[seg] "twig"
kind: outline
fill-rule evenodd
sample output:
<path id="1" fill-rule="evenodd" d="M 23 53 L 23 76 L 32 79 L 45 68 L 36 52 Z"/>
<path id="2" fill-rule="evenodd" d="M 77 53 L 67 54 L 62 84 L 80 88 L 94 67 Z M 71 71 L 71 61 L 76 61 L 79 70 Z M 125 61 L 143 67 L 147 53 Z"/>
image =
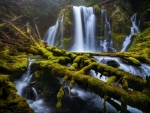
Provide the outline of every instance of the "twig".
<path id="1" fill-rule="evenodd" d="M 5 42 L 3 43 L 8 43 L 14 45 L 19 45 L 17 43 L 9 42 L 10 41 L 0 39 L 0 41 Z"/>
<path id="2" fill-rule="evenodd" d="M 38 35 L 39 39 L 41 39 L 40 33 L 39 32 L 38 27 L 36 23 L 34 17 L 33 20 L 35 25 L 36 31 Z"/>
<path id="3" fill-rule="evenodd" d="M 9 39 L 11 38 L 2 31 L 0 31 L 7 39 Z"/>
<path id="4" fill-rule="evenodd" d="M 115 86 L 120 82 L 123 77 L 122 77 L 116 82 Z"/>
<path id="5" fill-rule="evenodd" d="M 0 27 L 2 27 L 7 24 L 11 22 L 15 21 L 23 17 L 22 15 L 19 16 L 9 21 L 7 21 L 4 23 L 0 24 Z"/>

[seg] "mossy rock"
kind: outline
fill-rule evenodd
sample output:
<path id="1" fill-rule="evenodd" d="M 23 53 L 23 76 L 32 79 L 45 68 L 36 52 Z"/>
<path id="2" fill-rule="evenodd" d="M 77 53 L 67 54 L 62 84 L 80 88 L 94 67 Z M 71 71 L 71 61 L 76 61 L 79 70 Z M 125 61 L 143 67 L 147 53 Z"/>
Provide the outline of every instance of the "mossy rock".
<path id="1" fill-rule="evenodd" d="M 147 58 L 145 59 L 150 59 L 150 44 L 149 46 L 150 40 L 150 27 L 146 29 L 140 33 L 134 35 L 133 41 L 128 51 L 130 52 L 134 52 L 136 54 L 134 55 L 139 55 L 139 56 Z"/>
<path id="2" fill-rule="evenodd" d="M 0 74 L 0 112 L 5 113 L 3 112 L 8 113 L 13 113 L 14 108 L 16 112 L 17 113 L 34 113 L 34 112 L 29 106 L 26 100 L 27 99 L 22 98 L 16 93 L 17 91 L 15 85 L 11 82 L 9 80 L 9 76 L 7 75 Z"/>
<path id="3" fill-rule="evenodd" d="M 5 73 L 13 75 L 12 76 L 12 78 L 17 77 L 21 76 L 19 75 L 21 74 L 27 69 L 28 63 L 28 59 L 23 57 L 21 56 L 23 55 L 14 56 L 6 55 L 2 57 L 1 56 L 0 62 L 1 66 L 0 64 L 0 69 L 2 73 Z"/>
<path id="4" fill-rule="evenodd" d="M 113 67 L 117 68 L 121 65 L 116 61 L 114 60 L 110 60 L 106 62 L 106 64 Z"/>
<path id="5" fill-rule="evenodd" d="M 119 48 L 122 48 L 122 45 L 124 40 L 126 36 L 126 35 L 122 33 L 118 33 L 112 32 L 112 39 L 114 43 L 114 48 L 118 51 L 122 50 Z"/>
<path id="6" fill-rule="evenodd" d="M 124 59 L 128 61 L 129 64 L 140 66 L 141 65 L 140 61 L 133 57 L 124 57 Z"/>

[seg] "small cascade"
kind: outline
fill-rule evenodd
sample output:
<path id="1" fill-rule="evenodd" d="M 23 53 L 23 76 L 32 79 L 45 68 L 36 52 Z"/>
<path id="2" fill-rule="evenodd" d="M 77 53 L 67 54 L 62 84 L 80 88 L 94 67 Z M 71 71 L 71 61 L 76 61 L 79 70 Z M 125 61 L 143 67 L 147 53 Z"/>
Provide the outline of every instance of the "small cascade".
<path id="1" fill-rule="evenodd" d="M 93 70 L 91 70 L 90 73 L 90 75 L 94 77 L 95 78 L 96 78 L 105 82 L 108 80 L 108 77 L 104 76 L 99 73 L 95 74 L 97 73 Z"/>
<path id="2" fill-rule="evenodd" d="M 75 28 L 74 35 L 74 43 L 71 49 L 71 51 L 82 52 L 84 51 L 83 38 L 83 30 L 82 26 L 81 13 L 81 7 L 73 6 L 73 13 L 75 26 L 74 30 Z"/>
<path id="3" fill-rule="evenodd" d="M 23 94 L 23 89 L 27 86 L 30 81 L 32 77 L 32 73 L 30 76 L 30 67 L 31 63 L 35 60 L 29 59 L 29 62 L 27 70 L 23 75 L 21 79 L 14 82 L 18 91 L 17 93 L 21 96 L 23 96 L 23 95 L 22 92 Z"/>
<path id="4" fill-rule="evenodd" d="M 45 35 L 43 39 L 43 41 L 47 42 L 49 46 L 54 46 L 57 41 L 56 42 L 56 37 L 58 29 L 59 24 L 58 23 L 58 19 L 56 23 L 56 24 L 48 29 L 48 30 Z"/>
<path id="5" fill-rule="evenodd" d="M 135 13 L 130 19 L 132 23 L 132 25 L 130 29 L 130 34 L 127 36 L 126 37 L 123 43 L 122 49 L 121 52 L 126 51 L 131 41 L 131 38 L 134 33 L 139 33 L 140 31 L 137 25 L 136 24 L 136 19 L 137 13 Z"/>
<path id="6" fill-rule="evenodd" d="M 36 90 L 34 90 L 36 89 L 32 87 L 33 92 L 35 97 L 35 100 L 39 100 L 37 99 L 39 98 Z"/>
<path id="7" fill-rule="evenodd" d="M 45 102 L 41 99 L 39 99 L 37 92 L 33 87 L 28 84 L 30 83 L 32 76 L 32 74 L 30 74 L 31 66 L 32 62 L 36 61 L 33 59 L 29 59 L 29 62 L 27 70 L 22 76 L 21 79 L 14 81 L 14 83 L 16 87 L 18 92 L 17 93 L 22 97 L 27 99 L 28 103 L 30 106 L 35 112 L 36 113 L 42 113 L 42 112 L 46 113 L 50 113 L 50 109 L 43 105 L 44 103 Z"/>
<path id="8" fill-rule="evenodd" d="M 107 52 L 111 51 L 112 52 L 116 52 L 116 51 L 113 47 L 113 42 L 111 38 L 111 26 L 109 20 L 108 22 L 108 18 L 105 10 L 103 9 L 100 10 L 100 14 L 101 28 L 101 32 L 102 40 L 100 40 L 100 51 L 103 52 Z"/>
<path id="9" fill-rule="evenodd" d="M 107 64 L 107 61 L 113 61 L 111 60 L 118 62 L 120 65 L 118 68 L 130 73 L 134 75 L 141 76 L 142 78 L 146 78 L 146 74 L 148 76 L 150 72 L 150 65 L 142 63 L 141 62 L 141 66 L 136 66 L 124 63 L 123 63 L 119 57 L 115 57 L 103 56 L 94 56 L 94 57 L 97 61 L 98 62 L 102 63 L 103 64 Z"/>

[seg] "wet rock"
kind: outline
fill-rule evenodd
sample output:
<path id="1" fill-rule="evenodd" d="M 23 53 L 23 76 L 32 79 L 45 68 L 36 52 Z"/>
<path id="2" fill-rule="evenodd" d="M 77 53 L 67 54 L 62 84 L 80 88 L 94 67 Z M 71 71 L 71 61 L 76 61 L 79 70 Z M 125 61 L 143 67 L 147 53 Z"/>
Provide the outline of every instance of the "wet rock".
<path id="1" fill-rule="evenodd" d="M 30 100 L 35 100 L 35 97 L 33 92 L 32 87 L 28 86 L 23 89 L 22 97 L 23 97 Z"/>
<path id="2" fill-rule="evenodd" d="M 35 84 L 36 82 L 37 81 L 32 81 L 32 83 L 31 81 L 29 85 L 31 86 Z"/>
<path id="3" fill-rule="evenodd" d="M 76 91 L 71 91 L 70 94 L 72 96 L 78 96 L 80 94 Z"/>
<path id="4" fill-rule="evenodd" d="M 70 88 L 67 86 L 65 86 L 64 89 L 65 94 L 70 94 Z"/>
<path id="5" fill-rule="evenodd" d="M 117 68 L 121 65 L 116 61 L 114 60 L 110 60 L 106 62 L 106 64 L 113 67 Z"/>

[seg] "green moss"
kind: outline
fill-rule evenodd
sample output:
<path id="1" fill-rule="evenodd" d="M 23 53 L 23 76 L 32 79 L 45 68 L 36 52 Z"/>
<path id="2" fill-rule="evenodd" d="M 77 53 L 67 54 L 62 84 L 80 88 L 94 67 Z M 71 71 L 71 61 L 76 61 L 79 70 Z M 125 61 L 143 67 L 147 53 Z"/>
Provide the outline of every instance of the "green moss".
<path id="1" fill-rule="evenodd" d="M 59 41 L 56 45 L 59 49 L 64 48 L 62 49 L 69 50 L 71 46 L 71 41 L 72 37 L 67 37 L 69 38 L 64 38 Z"/>
<path id="2" fill-rule="evenodd" d="M 61 101 L 62 97 L 64 94 L 63 88 L 62 86 L 57 94 L 57 99 L 58 101 L 56 105 L 57 108 L 61 108 Z"/>
<path id="3" fill-rule="evenodd" d="M 124 59 L 128 61 L 130 63 L 134 65 L 140 65 L 140 61 L 135 58 L 131 57 L 125 57 Z"/>
<path id="4" fill-rule="evenodd" d="M 36 46 L 31 46 L 28 51 L 30 53 L 34 54 L 38 54 L 38 50 Z"/>
<path id="5" fill-rule="evenodd" d="M 6 57 L 6 56 L 1 58 L 0 61 L 1 65 L 0 66 L 1 72 L 10 74 L 14 75 L 12 77 L 13 80 L 14 77 L 18 77 L 20 74 L 24 72 L 28 65 L 28 61 L 27 58 L 22 58 L 22 56 L 18 56 L 20 55 L 16 56 L 10 56 Z"/>
<path id="6" fill-rule="evenodd" d="M 16 92 L 17 91 L 13 83 L 9 81 L 9 77 L 8 75 L 4 75 L 0 74 L 0 81 L 1 85 L 0 88 L 1 86 L 0 91 L 0 112 L 13 113 L 11 112 L 15 109 L 16 112 L 19 113 L 33 113 L 34 111 L 30 109 L 29 105 L 27 103 L 26 99 L 20 97 Z M 2 94 L 1 92 L 2 90 Z"/>
<path id="7" fill-rule="evenodd" d="M 108 78 L 110 79 L 107 80 L 107 84 L 111 85 L 113 82 L 116 82 L 116 78 L 118 78 L 116 76 L 112 76 Z"/>
<path id="8" fill-rule="evenodd" d="M 71 90 L 74 86 L 75 82 L 73 78 L 72 78 L 70 82 L 69 87 Z"/>
<path id="9" fill-rule="evenodd" d="M 148 88 L 146 88 L 142 90 L 142 94 L 143 93 L 150 97 L 150 89 Z"/>
<path id="10" fill-rule="evenodd" d="M 101 8 L 97 5 L 95 5 L 94 8 L 94 13 L 99 13 L 100 9 Z"/>
<path id="11" fill-rule="evenodd" d="M 143 57 L 144 57 L 149 60 L 150 58 L 150 48 L 149 50 L 150 46 L 149 44 L 150 42 L 150 27 L 146 29 L 140 33 L 139 33 L 135 35 L 134 36 L 133 42 L 130 47 L 128 51 L 130 52 L 134 52 L 135 54 L 140 56 Z"/>
<path id="12" fill-rule="evenodd" d="M 118 51 L 120 51 L 120 48 L 122 48 L 122 44 L 126 36 L 126 35 L 122 33 L 118 33 L 112 32 L 112 39 L 114 43 L 114 48 Z"/>
<path id="13" fill-rule="evenodd" d="M 123 89 L 128 90 L 128 84 L 127 80 L 123 79 L 122 82 L 123 86 L 122 84 Z"/>
<path id="14" fill-rule="evenodd" d="M 9 47 L 7 45 L 4 49 L 4 51 L 1 51 L 0 54 L 3 54 L 4 56 L 9 55 L 10 51 L 9 52 Z"/>
<path id="15" fill-rule="evenodd" d="M 61 102 L 59 102 L 61 101 L 57 102 L 56 106 L 58 109 L 61 108 Z"/>
<path id="16" fill-rule="evenodd" d="M 41 78 L 41 71 L 35 71 L 33 75 L 33 79 L 34 77 L 37 81 L 38 80 Z"/>

